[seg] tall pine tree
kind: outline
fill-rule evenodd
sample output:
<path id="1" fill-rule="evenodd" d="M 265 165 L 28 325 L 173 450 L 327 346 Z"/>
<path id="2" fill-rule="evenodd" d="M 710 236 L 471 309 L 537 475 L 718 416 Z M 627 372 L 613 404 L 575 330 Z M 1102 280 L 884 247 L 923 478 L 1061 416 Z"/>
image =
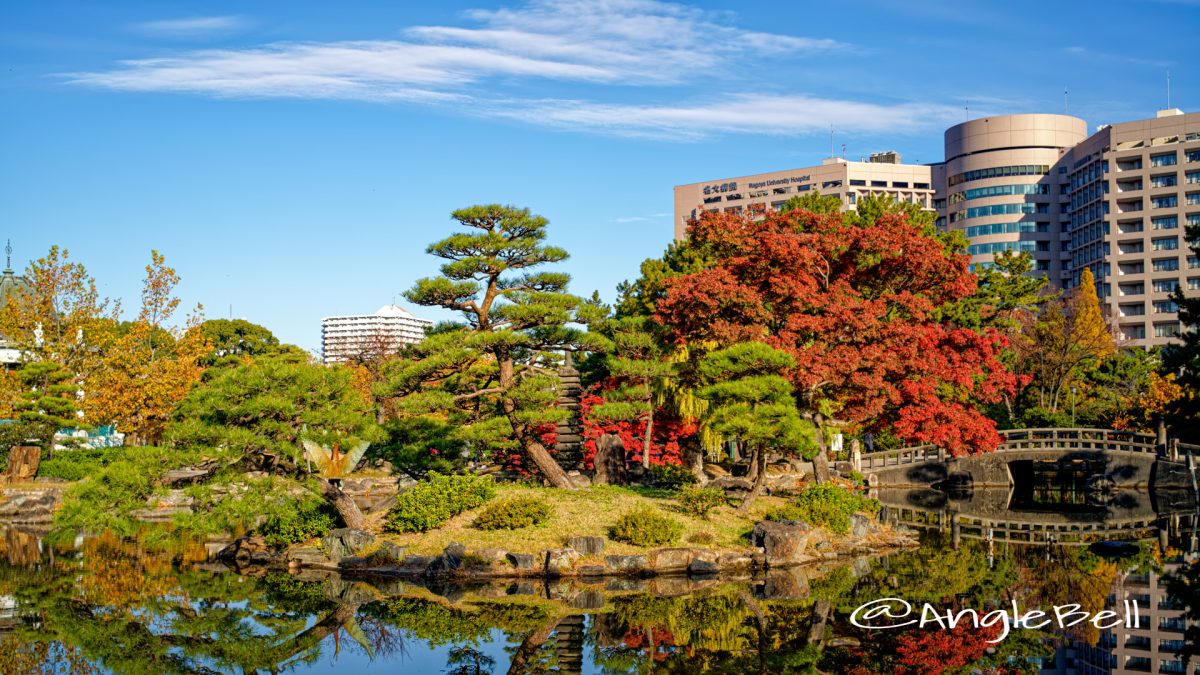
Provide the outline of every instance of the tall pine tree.
<path id="1" fill-rule="evenodd" d="M 397 398 L 398 414 L 450 421 L 459 440 L 526 457 L 551 485 L 572 488 L 570 478 L 549 452 L 544 436 L 570 412 L 553 406 L 557 395 L 556 355 L 564 351 L 581 351 L 595 346 L 596 340 L 571 324 L 588 324 L 603 317 L 601 308 L 566 292 L 569 274 L 531 269 L 567 259 L 567 251 L 545 244 L 547 220 L 524 209 L 493 204 L 474 206 L 453 212 L 452 217 L 467 230 L 432 244 L 426 251 L 445 260 L 439 277 L 421 279 L 404 296 L 418 305 L 443 307 L 461 313 L 464 322 L 441 325 L 425 341 L 390 366 L 389 378 L 381 393 Z"/>

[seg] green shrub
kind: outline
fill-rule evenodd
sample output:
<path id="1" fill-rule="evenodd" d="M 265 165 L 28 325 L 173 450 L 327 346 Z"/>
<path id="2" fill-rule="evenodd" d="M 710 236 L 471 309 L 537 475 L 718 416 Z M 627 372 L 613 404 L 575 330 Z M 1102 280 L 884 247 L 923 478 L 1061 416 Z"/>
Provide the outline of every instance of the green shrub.
<path id="1" fill-rule="evenodd" d="M 338 516 L 330 504 L 323 502 L 305 502 L 295 509 L 273 516 L 259 529 L 266 541 L 273 546 L 281 547 L 303 542 L 313 538 L 323 536 L 336 527 L 338 523 Z"/>
<path id="2" fill-rule="evenodd" d="M 428 480 L 420 483 L 398 497 L 396 503 L 389 512 L 385 529 L 397 532 L 424 532 L 441 526 L 451 518 L 463 512 L 480 506 L 495 495 L 495 486 L 490 476 L 460 475 L 445 475 L 430 471 Z"/>
<path id="3" fill-rule="evenodd" d="M 517 529 L 547 523 L 551 512 L 550 506 L 540 499 L 529 497 L 520 497 L 495 503 L 483 509 L 474 522 L 476 528 L 484 530 Z"/>
<path id="4" fill-rule="evenodd" d="M 699 481 L 685 466 L 672 464 L 652 465 L 649 470 L 653 484 L 659 487 L 676 490 L 686 485 L 694 485 Z"/>
<path id="5" fill-rule="evenodd" d="M 724 491 L 717 488 L 702 488 L 692 485 L 681 488 L 676 497 L 681 511 L 692 516 L 707 519 L 709 511 L 719 506 L 726 504 L 726 497 Z"/>
<path id="6" fill-rule="evenodd" d="M 132 448 L 117 447 L 113 448 L 80 449 L 74 450 L 60 450 L 55 452 L 53 458 L 42 460 L 37 473 L 42 477 L 52 477 L 70 481 L 77 481 L 89 476 L 95 476 L 102 469 L 113 462 L 136 455 L 138 449 Z"/>
<path id="7" fill-rule="evenodd" d="M 838 486 L 826 483 L 809 485 L 797 496 L 793 502 L 767 515 L 768 520 L 797 520 L 841 534 L 849 532 L 851 515 L 858 512 L 876 513 L 881 506 L 878 501 Z"/>
<path id="8" fill-rule="evenodd" d="M 668 545 L 677 541 L 682 532 L 682 525 L 676 521 L 659 513 L 650 507 L 621 516 L 609 533 L 612 539 L 643 547 Z"/>

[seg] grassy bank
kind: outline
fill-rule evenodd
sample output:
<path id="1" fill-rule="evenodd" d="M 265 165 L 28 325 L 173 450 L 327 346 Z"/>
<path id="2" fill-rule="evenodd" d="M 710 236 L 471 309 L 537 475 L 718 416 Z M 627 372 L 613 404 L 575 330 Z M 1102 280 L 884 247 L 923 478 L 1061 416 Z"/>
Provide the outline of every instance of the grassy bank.
<path id="1" fill-rule="evenodd" d="M 500 548 L 519 553 L 531 553 L 564 546 L 568 538 L 576 536 L 608 536 L 609 530 L 622 515 L 650 507 L 683 525 L 682 534 L 677 545 L 735 549 L 749 547 L 746 536 L 766 513 L 782 506 L 785 500 L 772 497 L 759 498 L 746 514 L 737 514 L 732 506 L 720 506 L 710 512 L 707 520 L 687 515 L 678 510 L 678 503 L 670 492 L 643 488 L 600 486 L 571 490 L 500 484 L 494 501 L 525 497 L 540 499 L 550 506 L 550 517 L 545 524 L 513 530 L 481 530 L 472 526 L 482 507 L 455 516 L 442 527 L 423 533 L 385 534 L 384 538 L 406 547 L 409 552 L 421 554 L 440 554 L 451 541 L 462 543 L 471 549 Z M 606 544 L 605 553 L 624 554 L 640 553 L 646 549 L 610 540 Z"/>

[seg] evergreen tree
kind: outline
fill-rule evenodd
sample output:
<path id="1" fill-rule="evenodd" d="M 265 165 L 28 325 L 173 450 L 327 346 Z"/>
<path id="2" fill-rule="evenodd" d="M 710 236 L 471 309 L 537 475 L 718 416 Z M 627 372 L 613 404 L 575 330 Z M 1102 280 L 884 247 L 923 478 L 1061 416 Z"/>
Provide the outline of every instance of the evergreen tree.
<path id="1" fill-rule="evenodd" d="M 389 376 L 380 393 L 397 398 L 400 415 L 445 418 L 458 428 L 458 439 L 527 457 L 553 486 L 573 487 L 569 478 L 550 453 L 542 436 L 571 413 L 553 406 L 557 395 L 556 353 L 594 349 L 600 342 L 569 324 L 590 323 L 603 317 L 603 309 L 566 292 L 569 274 L 529 269 L 567 259 L 567 251 L 545 244 L 547 220 L 524 209 L 493 204 L 456 210 L 451 216 L 469 231 L 454 234 L 428 247 L 428 253 L 448 261 L 441 266 L 442 277 L 420 279 L 404 296 L 418 305 L 442 307 L 460 312 L 465 322 L 440 325 L 424 341 L 389 366 Z"/>
<path id="2" fill-rule="evenodd" d="M 1171 298 L 1177 304 L 1181 330 L 1178 340 L 1163 349 L 1163 373 L 1174 375 L 1178 384 L 1183 388 L 1183 395 L 1173 403 L 1167 416 L 1170 425 L 1185 442 L 1200 442 L 1200 293 L 1187 298 L 1181 288 L 1177 286 Z M 1200 256 L 1200 225 L 1189 225 L 1186 230 L 1186 238 L 1193 255 Z"/>
<path id="3" fill-rule="evenodd" d="M 788 353 L 759 342 L 744 342 L 708 354 L 699 364 L 700 374 L 708 384 L 699 391 L 699 396 L 711 401 L 705 423 L 725 437 L 739 439 L 751 452 L 754 481 L 751 491 L 738 509 L 744 512 L 763 489 L 768 453 L 812 455 L 816 451 L 815 427 L 802 418 L 792 395 L 792 385 L 784 374 L 795 367 L 795 361 Z"/>
<path id="4" fill-rule="evenodd" d="M 79 422 L 76 414 L 78 388 L 71 373 L 60 365 L 50 361 L 25 363 L 18 372 L 24 390 L 14 408 L 20 420 L 33 423 L 50 425 L 56 430 L 72 428 Z"/>

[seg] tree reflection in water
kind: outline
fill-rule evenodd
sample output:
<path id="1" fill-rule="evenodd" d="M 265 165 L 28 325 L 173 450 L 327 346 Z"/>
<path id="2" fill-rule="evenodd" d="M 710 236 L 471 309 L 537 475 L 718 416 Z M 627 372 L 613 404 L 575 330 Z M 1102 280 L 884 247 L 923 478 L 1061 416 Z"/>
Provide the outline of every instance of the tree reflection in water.
<path id="1" fill-rule="evenodd" d="M 1037 672 L 1027 657 L 1048 656 L 1063 636 L 1022 630 L 993 648 L 985 630 L 867 632 L 848 623 L 848 613 L 867 600 L 891 596 L 951 609 L 1005 607 L 1014 599 L 1027 608 L 1072 602 L 1101 606 L 1115 575 L 1157 563 L 1152 553 L 1122 561 L 1103 560 L 1082 548 L 1003 548 L 989 552 L 984 541 L 965 541 L 956 550 L 932 531 L 919 549 L 812 573 L 802 572 L 786 589 L 791 599 L 763 597 L 769 586 L 710 583 L 693 593 L 666 597 L 642 592 L 583 590 L 596 609 L 581 610 L 541 595 L 504 595 L 506 589 L 450 589 L 455 602 L 424 589 L 394 582 L 378 586 L 335 577 L 308 581 L 280 572 L 251 577 L 206 564 L 203 547 L 195 542 L 155 545 L 106 536 L 89 539 L 80 546 L 9 546 L 4 553 L 21 565 L 0 565 L 0 642 L 0 673 L 272 673 L 339 669 L 372 661 L 404 669 L 408 660 L 444 663 L 443 672 L 461 675 L 507 673 L 724 673 L 998 673 Z M 1090 642 L 1096 635 L 1080 632 L 1074 638 Z"/>

